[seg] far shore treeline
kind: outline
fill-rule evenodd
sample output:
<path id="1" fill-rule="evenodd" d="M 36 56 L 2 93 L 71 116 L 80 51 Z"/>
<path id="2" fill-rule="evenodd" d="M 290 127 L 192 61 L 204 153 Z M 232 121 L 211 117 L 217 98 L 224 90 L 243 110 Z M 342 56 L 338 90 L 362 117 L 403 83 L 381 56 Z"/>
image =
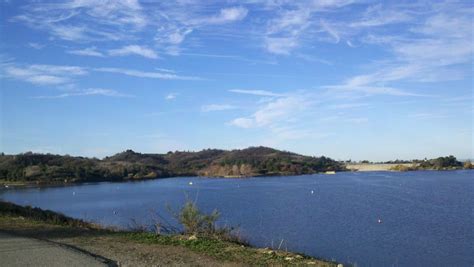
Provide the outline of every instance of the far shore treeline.
<path id="1" fill-rule="evenodd" d="M 238 177 L 254 176 L 291 175 L 310 174 L 329 171 L 346 171 L 345 164 L 326 157 L 311 157 L 265 147 L 251 147 L 246 149 L 229 151 L 214 149 L 208 149 L 197 152 L 169 152 L 165 154 L 142 154 L 130 150 L 102 159 L 45 154 L 40 154 L 29 152 L 16 155 L 0 155 L 0 180 L 21 182 L 52 183 L 92 182 L 101 181 L 119 181 L 185 176 Z"/>
<path id="2" fill-rule="evenodd" d="M 10 155 L 0 154 L 0 182 L 17 183 L 36 183 L 40 184 L 115 181 L 122 181 L 171 177 L 185 176 L 238 177 L 312 174 L 321 172 L 348 171 L 345 164 L 350 162 L 336 161 L 327 157 L 311 157 L 265 147 L 251 147 L 241 150 L 229 150 L 208 149 L 196 152 L 175 151 L 164 154 L 143 154 L 128 150 L 103 159 L 80 157 L 65 155 L 41 154 L 29 152 L 16 155 Z M 386 163 L 393 166 L 386 170 L 399 171 L 472 169 L 473 166 L 470 161 L 460 162 L 453 156 L 446 156 L 428 160 L 398 161 Z M 363 161 L 362 164 L 375 164 Z"/>

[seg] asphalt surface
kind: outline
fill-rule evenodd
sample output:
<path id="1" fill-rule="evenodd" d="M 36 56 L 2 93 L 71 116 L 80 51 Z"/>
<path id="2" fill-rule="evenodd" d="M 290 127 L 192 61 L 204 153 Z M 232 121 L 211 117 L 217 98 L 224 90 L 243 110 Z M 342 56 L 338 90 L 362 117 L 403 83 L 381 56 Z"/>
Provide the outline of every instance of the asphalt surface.
<path id="1" fill-rule="evenodd" d="M 46 266 L 50 267 L 61 266 L 102 266 L 110 266 L 102 259 L 75 249 L 50 242 L 35 239 L 16 236 L 6 233 L 0 232 L 0 266 Z"/>

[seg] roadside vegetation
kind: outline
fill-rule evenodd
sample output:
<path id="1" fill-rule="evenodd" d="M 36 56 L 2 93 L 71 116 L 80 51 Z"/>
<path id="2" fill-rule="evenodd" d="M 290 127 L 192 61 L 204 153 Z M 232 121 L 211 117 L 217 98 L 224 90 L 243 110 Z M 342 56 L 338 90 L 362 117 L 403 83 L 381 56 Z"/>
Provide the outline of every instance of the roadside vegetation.
<path id="1" fill-rule="evenodd" d="M 27 218 L 32 220 L 39 221 L 59 225 L 69 226 L 76 227 L 85 227 L 93 229 L 95 228 L 99 228 L 99 226 L 77 219 L 72 218 L 59 213 L 48 210 L 44 210 L 39 208 L 28 206 L 23 207 L 9 202 L 0 201 L 0 214 L 3 216 L 7 216 Z"/>
<path id="2" fill-rule="evenodd" d="M 0 201 L 0 229 L 13 233 L 45 239 L 54 237 L 56 242 L 63 242 L 69 245 L 73 245 L 118 262 L 127 262 L 132 265 L 190 265 L 197 266 L 220 265 L 242 266 L 255 265 L 262 266 L 275 265 L 279 266 L 286 265 L 337 266 L 334 262 L 325 261 L 300 254 L 266 248 L 252 248 L 233 234 L 231 228 L 222 228 L 215 226 L 220 214 L 216 210 L 208 215 L 199 210 L 195 203 L 188 202 L 175 214 L 182 225 L 183 232 L 164 233 L 159 231 L 151 232 L 140 229 L 126 231 L 102 227 L 54 212 L 37 208 L 19 206 L 11 203 Z"/>

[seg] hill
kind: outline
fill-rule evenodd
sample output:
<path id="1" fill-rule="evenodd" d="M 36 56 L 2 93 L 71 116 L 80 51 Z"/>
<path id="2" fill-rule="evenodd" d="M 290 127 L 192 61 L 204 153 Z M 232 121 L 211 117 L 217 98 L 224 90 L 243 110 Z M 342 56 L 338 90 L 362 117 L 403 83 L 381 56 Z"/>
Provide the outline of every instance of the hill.
<path id="1" fill-rule="evenodd" d="M 200 176 L 223 177 L 309 174 L 328 171 L 340 171 L 345 170 L 344 165 L 327 157 L 311 157 L 265 147 L 251 147 L 246 149 L 229 151 L 214 149 L 208 149 L 196 152 L 175 151 L 164 154 L 143 154 L 128 150 L 100 160 L 95 158 L 91 158 L 31 153 L 31 152 L 15 155 L 0 155 L 0 179 L 8 181 L 46 183 L 57 182 L 76 182 L 117 181 L 182 176 Z"/>

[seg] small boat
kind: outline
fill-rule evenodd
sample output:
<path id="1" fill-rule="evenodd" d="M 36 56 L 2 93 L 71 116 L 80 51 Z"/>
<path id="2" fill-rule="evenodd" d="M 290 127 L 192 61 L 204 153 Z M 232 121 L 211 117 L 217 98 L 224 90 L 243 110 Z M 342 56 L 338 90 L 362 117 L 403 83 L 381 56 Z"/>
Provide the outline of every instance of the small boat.
<path id="1" fill-rule="evenodd" d="M 325 174 L 329 174 L 332 175 L 337 173 L 334 171 L 326 171 Z"/>

